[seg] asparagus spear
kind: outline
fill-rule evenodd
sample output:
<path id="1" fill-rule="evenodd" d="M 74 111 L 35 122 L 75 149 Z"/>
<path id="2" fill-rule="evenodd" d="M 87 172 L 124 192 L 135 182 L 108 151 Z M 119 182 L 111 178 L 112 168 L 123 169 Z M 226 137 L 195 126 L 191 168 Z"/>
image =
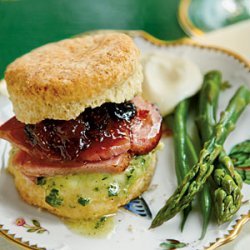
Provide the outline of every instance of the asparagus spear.
<path id="1" fill-rule="evenodd" d="M 216 180 L 222 179 L 219 181 L 215 181 L 216 189 L 213 193 L 215 200 L 215 214 L 219 223 L 222 223 L 230 220 L 240 207 L 242 197 L 240 189 L 241 189 L 242 183 L 240 176 L 235 172 L 231 159 L 227 156 L 225 152 L 222 152 L 220 156 L 220 165 L 218 166 L 215 165 L 215 169 L 213 175 Z M 216 71 L 212 71 L 205 75 L 204 82 L 200 95 L 199 112 L 199 116 L 198 121 L 199 127 L 203 142 L 209 139 L 213 134 L 214 126 L 216 122 L 216 112 L 219 94 L 221 83 L 221 76 L 220 72 Z M 210 211 L 203 211 L 204 214 L 211 212 L 211 197 L 204 197 L 205 192 L 201 192 L 201 198 L 204 203 L 204 199 L 210 199 Z M 236 187 L 235 191 L 233 191 L 235 195 L 231 195 L 230 191 L 225 187 L 225 183 L 229 184 L 232 187 Z M 205 236 L 206 225 L 208 221 L 204 221 L 203 228 L 203 232 L 202 236 Z M 203 190 L 206 190 L 208 183 L 205 183 Z M 234 180 L 234 176 L 238 176 L 236 182 Z M 208 191 L 206 195 L 209 195 Z M 231 203 L 228 203 L 230 199 Z"/>
<path id="2" fill-rule="evenodd" d="M 222 82 L 222 77 L 220 71 L 210 71 L 205 75 L 202 87 L 199 96 L 199 112 L 198 116 L 197 121 L 198 126 L 201 137 L 202 144 L 204 143 L 212 137 L 214 133 L 214 129 L 216 122 L 216 114 L 220 89 Z M 202 233 L 200 239 L 203 239 L 206 233 L 209 221 L 211 216 L 212 206 L 211 207 L 212 201 L 210 187 L 208 182 L 206 182 L 203 187 L 200 193 L 199 198 L 200 203 L 203 216 L 203 222 Z"/>
<path id="3" fill-rule="evenodd" d="M 199 160 L 188 173 L 182 182 L 177 188 L 173 195 L 169 198 L 164 206 L 158 213 L 152 222 L 151 227 L 152 228 L 159 226 L 176 215 L 177 213 L 181 211 L 188 206 L 193 199 L 196 194 L 200 191 L 203 185 L 211 174 L 214 168 L 212 164 L 216 158 L 222 150 L 222 146 L 228 135 L 234 128 L 237 120 L 245 108 L 250 102 L 250 91 L 246 87 L 242 86 L 238 90 L 230 101 L 225 111 L 221 115 L 220 120 L 217 125 L 216 123 L 214 136 L 208 141 L 204 144 L 203 148 L 200 153 Z"/>
<path id="4" fill-rule="evenodd" d="M 187 132 L 186 123 L 189 104 L 189 99 L 186 99 L 179 103 L 175 110 L 174 117 L 174 122 L 172 127 L 174 136 L 175 159 L 175 165 L 177 177 L 178 184 L 182 183 L 181 182 L 185 177 L 189 170 L 189 165 L 187 152 L 186 147 L 187 149 Z M 183 211 L 183 216 L 181 224 L 181 230 L 183 230 L 186 220 L 192 208 L 191 203 L 190 205 L 186 207 Z"/>
<path id="5" fill-rule="evenodd" d="M 204 220 L 203 218 L 203 220 L 202 233 L 200 239 L 203 239 L 206 233 L 207 228 L 211 214 L 211 205 L 212 201 L 211 196 L 210 187 L 209 183 L 205 182 L 203 187 L 200 193 L 199 202 L 200 200 L 200 205 Z M 193 144 L 190 138 L 188 138 L 187 142 L 188 148 L 190 165 L 192 166 L 198 162 L 198 154 L 195 149 Z"/>
<path id="6" fill-rule="evenodd" d="M 219 157 L 219 164 L 214 171 L 212 175 L 214 181 L 216 186 L 216 189 L 214 193 L 215 209 L 215 214 L 217 218 L 219 224 L 229 221 L 238 210 L 240 208 L 242 201 L 242 193 L 241 195 L 242 181 L 241 176 L 234 170 L 234 166 L 232 161 L 230 157 L 222 150 Z"/>
<path id="7" fill-rule="evenodd" d="M 214 128 L 216 124 L 216 114 L 220 89 L 221 83 L 222 85 L 222 80 L 221 73 L 218 71 L 209 71 L 204 77 L 204 79 L 202 87 L 199 96 L 199 114 L 197 120 L 198 127 L 201 135 L 202 141 L 203 143 L 210 139 L 214 133 Z"/>

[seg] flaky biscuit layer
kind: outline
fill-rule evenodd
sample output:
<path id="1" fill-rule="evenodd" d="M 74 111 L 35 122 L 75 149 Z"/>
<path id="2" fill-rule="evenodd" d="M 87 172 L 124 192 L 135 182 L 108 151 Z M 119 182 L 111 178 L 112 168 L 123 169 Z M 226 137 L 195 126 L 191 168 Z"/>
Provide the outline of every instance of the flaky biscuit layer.
<path id="1" fill-rule="evenodd" d="M 119 103 L 133 98 L 137 93 L 141 91 L 142 73 L 141 67 L 139 63 L 139 51 L 129 36 L 121 33 L 105 33 L 64 40 L 55 43 L 51 43 L 36 49 L 25 55 L 17 59 L 9 65 L 6 71 L 5 78 L 7 82 L 7 86 L 17 119 L 25 123 L 37 123 L 47 118 L 68 120 L 76 118 L 85 108 L 99 106 L 105 102 L 114 102 Z"/>

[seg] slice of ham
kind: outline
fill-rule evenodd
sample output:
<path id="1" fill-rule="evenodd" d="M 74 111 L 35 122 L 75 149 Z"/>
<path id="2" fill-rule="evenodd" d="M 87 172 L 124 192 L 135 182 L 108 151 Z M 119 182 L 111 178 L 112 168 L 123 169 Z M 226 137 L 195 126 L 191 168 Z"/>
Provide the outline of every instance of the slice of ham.
<path id="1" fill-rule="evenodd" d="M 28 141 L 24 129 L 25 124 L 21 123 L 14 117 L 1 126 L 0 127 L 0 137 L 9 141 L 21 150 L 15 156 L 13 160 L 15 165 L 23 171 L 27 176 L 44 176 L 63 175 L 71 173 L 86 172 L 112 172 L 114 173 L 123 171 L 129 164 L 130 155 L 139 154 L 137 155 L 146 154 L 155 148 L 159 141 L 161 136 L 161 125 L 162 119 L 156 106 L 144 101 L 141 97 L 135 97 L 132 101 L 135 105 L 137 109 L 136 116 L 130 121 L 129 126 L 122 127 L 121 132 L 121 136 L 112 138 L 112 136 L 102 141 L 95 142 L 91 142 L 90 146 L 80 152 L 79 156 L 71 161 L 65 161 L 54 159 L 48 154 L 41 153 L 37 147 L 34 148 Z"/>
<path id="2" fill-rule="evenodd" d="M 105 160 L 107 160 L 118 155 L 126 153 L 130 149 L 131 145 L 129 135 L 128 135 L 121 138 L 116 138 L 114 141 L 112 138 L 106 139 L 102 142 L 93 142 L 90 147 L 82 151 L 76 161 L 86 161 L 95 162 Z"/>
<path id="3" fill-rule="evenodd" d="M 83 150 L 80 154 L 75 160 L 79 162 L 92 161 L 96 162 L 102 160 L 106 160 L 119 155 L 125 153 L 130 149 L 130 144 L 129 131 L 126 127 L 123 130 L 124 135 L 116 138 L 107 138 L 100 142 L 92 142 L 91 145 L 87 149 Z M 29 143 L 24 131 L 25 124 L 22 123 L 17 120 L 16 117 L 13 117 L 5 123 L 0 127 L 0 138 L 7 140 L 18 148 L 26 152 L 32 156 L 41 159 L 45 159 L 49 158 L 49 159 L 54 161 L 58 161 L 61 159 L 56 158 L 55 155 L 52 155 L 48 152 L 39 151 L 39 147 L 34 147 Z"/>
<path id="4" fill-rule="evenodd" d="M 133 102 L 137 108 L 137 113 L 136 117 L 132 120 L 131 129 L 131 151 L 135 154 L 146 154 L 156 147 L 161 137 L 161 128 L 162 118 L 156 106 L 144 101 L 141 97 L 134 97 Z"/>
<path id="5" fill-rule="evenodd" d="M 96 162 L 82 162 L 82 163 L 74 161 L 66 162 L 52 162 L 44 160 L 40 160 L 32 157 L 24 151 L 18 150 L 14 155 L 11 163 L 14 167 L 18 169 L 25 175 L 31 177 L 43 177 L 59 175 L 64 175 L 80 173 L 92 172 L 96 172 L 119 173 L 123 171 L 128 167 L 130 160 L 131 156 L 127 153 L 128 154 L 122 154 L 116 157 L 112 158 L 108 160 Z"/>
<path id="6" fill-rule="evenodd" d="M 0 138 L 4 139 L 8 141 L 12 144 L 16 146 L 18 148 L 30 154 L 32 153 L 33 154 L 40 158 L 42 157 L 42 153 L 34 148 L 32 146 L 27 140 L 27 138 L 24 132 L 24 130 L 25 124 L 17 120 L 16 117 L 13 117 L 10 119 L 1 126 L 0 127 Z"/>

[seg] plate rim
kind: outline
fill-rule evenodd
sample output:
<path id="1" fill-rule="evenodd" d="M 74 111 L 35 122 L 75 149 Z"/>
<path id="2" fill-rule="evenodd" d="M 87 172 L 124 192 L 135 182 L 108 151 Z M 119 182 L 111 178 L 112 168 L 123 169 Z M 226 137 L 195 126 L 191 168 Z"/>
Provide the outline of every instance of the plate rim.
<path id="1" fill-rule="evenodd" d="M 190 36 L 200 36 L 205 34 L 207 32 L 205 32 L 197 27 L 192 21 L 189 17 L 188 12 L 189 12 L 189 8 L 191 4 L 191 0 L 180 0 L 177 17 L 180 25 L 186 34 Z"/>
<path id="2" fill-rule="evenodd" d="M 168 41 L 159 39 L 148 33 L 142 30 L 94 30 L 76 35 L 77 36 L 84 36 L 90 34 L 96 33 L 111 32 L 109 31 L 118 32 L 122 32 L 127 34 L 133 38 L 138 37 L 142 38 L 147 41 L 154 45 L 159 46 L 182 46 L 187 45 L 193 47 L 197 47 L 201 49 L 207 49 L 223 53 L 234 58 L 239 62 L 250 72 L 250 61 L 232 51 L 218 46 L 210 45 L 205 45 L 192 40 L 188 38 L 184 38 L 173 41 Z M 228 230 L 221 238 L 217 238 L 214 242 L 209 243 L 208 247 L 204 247 L 204 249 L 209 250 L 213 250 L 234 240 L 239 235 L 242 228 L 250 219 L 250 211 L 246 214 L 241 214 L 239 219 L 236 220 L 234 225 L 232 225 L 232 229 Z M 40 248 L 37 244 L 33 245 L 30 244 L 29 241 L 25 242 L 21 237 L 16 238 L 14 234 L 8 234 L 9 230 L 2 228 L 5 226 L 0 223 L 0 236 L 1 236 L 8 241 L 26 250 L 46 250 L 46 248 Z M 180 10 L 183 11 L 183 5 L 186 9 L 190 0 L 181 0 L 179 12 L 179 18 L 180 16 Z"/>

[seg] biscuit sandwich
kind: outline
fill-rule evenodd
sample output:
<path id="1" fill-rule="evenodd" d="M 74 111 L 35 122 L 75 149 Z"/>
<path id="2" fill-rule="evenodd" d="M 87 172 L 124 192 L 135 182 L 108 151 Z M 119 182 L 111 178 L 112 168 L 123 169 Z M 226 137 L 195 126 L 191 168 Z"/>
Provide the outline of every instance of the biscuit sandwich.
<path id="1" fill-rule="evenodd" d="M 141 66 L 139 60 L 139 51 L 131 38 L 123 33 L 104 33 L 63 40 L 40 47 L 17 59 L 7 67 L 5 77 L 15 116 L 0 126 L 0 138 L 7 140 L 12 144 L 8 166 L 8 171 L 13 175 L 16 187 L 24 201 L 35 206 L 46 209 L 52 213 L 62 217 L 74 219 L 95 219 L 105 215 L 115 213 L 117 209 L 143 193 L 147 188 L 153 175 L 156 161 L 155 150 L 161 136 L 161 117 L 158 110 L 154 105 L 147 102 L 140 96 L 141 84 L 143 79 Z"/>

